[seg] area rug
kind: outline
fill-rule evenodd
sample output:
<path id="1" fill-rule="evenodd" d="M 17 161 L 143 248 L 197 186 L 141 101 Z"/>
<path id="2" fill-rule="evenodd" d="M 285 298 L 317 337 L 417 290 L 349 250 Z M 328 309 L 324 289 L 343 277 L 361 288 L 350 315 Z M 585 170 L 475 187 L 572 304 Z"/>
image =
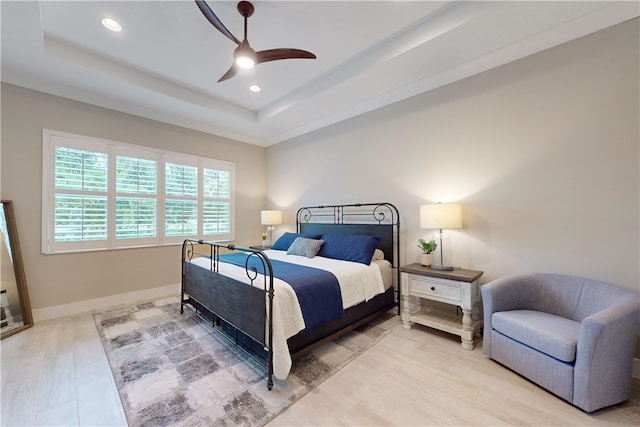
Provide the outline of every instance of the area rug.
<path id="1" fill-rule="evenodd" d="M 299 399 L 386 336 L 397 323 L 393 312 L 363 326 L 332 342 L 324 344 L 306 355 L 294 360 L 291 373 L 285 382 L 274 378 L 274 388 L 269 392 L 266 383 L 266 368 L 231 343 L 188 308 L 180 315 L 179 297 L 170 297 L 94 314 L 95 323 L 105 349 L 127 418 L 129 426 L 260 426 L 267 423 Z"/>

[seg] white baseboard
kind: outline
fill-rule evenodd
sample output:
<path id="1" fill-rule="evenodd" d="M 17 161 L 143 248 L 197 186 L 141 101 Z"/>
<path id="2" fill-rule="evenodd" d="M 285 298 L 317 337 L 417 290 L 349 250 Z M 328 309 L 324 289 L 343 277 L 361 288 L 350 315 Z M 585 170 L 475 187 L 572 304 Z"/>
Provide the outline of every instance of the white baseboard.
<path id="1" fill-rule="evenodd" d="M 180 284 L 174 284 L 156 288 L 105 297 L 82 301 L 39 309 L 34 309 L 32 312 L 34 322 L 37 322 L 64 316 L 77 314 L 95 310 L 103 310 L 113 306 L 170 295 L 178 295 L 180 291 Z"/>
<path id="2" fill-rule="evenodd" d="M 633 365 L 632 376 L 638 378 L 640 378 L 640 359 L 636 358 L 634 358 Z"/>

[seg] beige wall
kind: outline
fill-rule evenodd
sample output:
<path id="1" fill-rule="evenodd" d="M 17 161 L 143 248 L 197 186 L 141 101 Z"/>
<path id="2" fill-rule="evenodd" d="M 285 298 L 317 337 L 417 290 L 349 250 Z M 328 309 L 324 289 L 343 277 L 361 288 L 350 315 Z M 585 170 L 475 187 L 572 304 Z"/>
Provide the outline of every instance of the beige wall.
<path id="1" fill-rule="evenodd" d="M 180 246 L 108 251 L 77 254 L 45 255 L 40 254 L 41 243 L 42 129 L 46 128 L 95 137 L 215 158 L 236 163 L 236 243 L 251 244 L 259 242 L 262 229 L 259 219 L 260 210 L 265 208 L 265 152 L 263 148 L 201 133 L 9 85 L 3 83 L 1 95 L 2 131 L 2 162 L 1 166 L 2 198 L 13 200 L 32 309 L 38 309 L 176 284 L 180 281 Z"/>
<path id="2" fill-rule="evenodd" d="M 286 227 L 293 228 L 293 214 L 300 205 L 339 202 L 365 202 L 386 201 L 396 204 L 402 213 L 403 263 L 418 262 L 417 238 L 430 236 L 433 231 L 419 229 L 419 204 L 456 201 L 463 204 L 464 229 L 451 232 L 454 245 L 454 265 L 485 271 L 483 282 L 517 272 L 550 272 L 579 275 L 608 281 L 639 291 L 639 24 L 637 19 L 362 116 L 268 148 L 267 153 L 269 199 L 288 211 Z"/>

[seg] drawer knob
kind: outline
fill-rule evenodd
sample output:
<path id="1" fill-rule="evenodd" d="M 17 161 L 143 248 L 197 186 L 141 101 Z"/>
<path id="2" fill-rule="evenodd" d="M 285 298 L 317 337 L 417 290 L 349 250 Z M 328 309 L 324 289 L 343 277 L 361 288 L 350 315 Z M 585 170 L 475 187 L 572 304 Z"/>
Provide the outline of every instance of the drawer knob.
<path id="1" fill-rule="evenodd" d="M 430 289 L 433 291 L 435 291 L 435 287 L 433 285 Z"/>

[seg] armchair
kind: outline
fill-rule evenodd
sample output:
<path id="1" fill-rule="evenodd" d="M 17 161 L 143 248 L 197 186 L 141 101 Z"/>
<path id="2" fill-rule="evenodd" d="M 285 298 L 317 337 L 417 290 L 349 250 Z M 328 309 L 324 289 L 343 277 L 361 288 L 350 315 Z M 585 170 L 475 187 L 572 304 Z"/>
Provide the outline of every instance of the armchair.
<path id="1" fill-rule="evenodd" d="M 495 280 L 481 287 L 484 312 L 483 352 L 489 357 L 532 381 L 584 411 L 591 412 L 629 399 L 631 391 L 632 367 L 637 335 L 640 328 L 640 294 L 616 285 L 579 277 L 550 274 L 528 274 L 510 276 Z"/>

